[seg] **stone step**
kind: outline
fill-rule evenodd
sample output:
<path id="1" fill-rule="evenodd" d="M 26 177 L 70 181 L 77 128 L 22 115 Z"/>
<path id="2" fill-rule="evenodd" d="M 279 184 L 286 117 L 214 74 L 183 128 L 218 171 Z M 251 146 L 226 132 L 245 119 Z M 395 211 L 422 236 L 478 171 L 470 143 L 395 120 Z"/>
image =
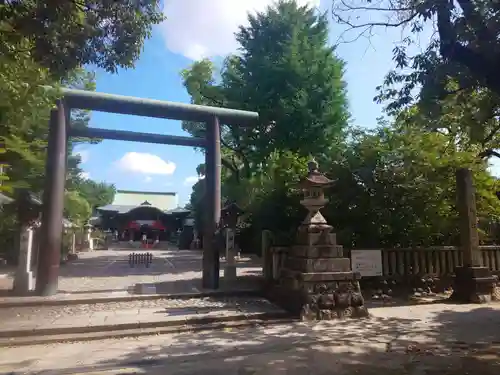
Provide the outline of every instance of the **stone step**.
<path id="1" fill-rule="evenodd" d="M 172 294 L 156 292 L 155 294 L 132 294 L 128 291 L 104 292 L 90 292 L 75 295 L 70 293 L 60 293 L 54 296 L 48 297 L 29 296 L 23 297 L 6 297 L 0 298 L 0 309 L 5 308 L 35 307 L 52 306 L 57 306 L 80 305 L 102 303 L 125 302 L 134 302 L 152 300 L 204 298 L 211 297 L 217 298 L 226 297 L 255 297 L 261 294 L 259 289 L 241 288 L 233 290 L 214 290 L 198 292 L 172 293 Z"/>
<path id="2" fill-rule="evenodd" d="M 196 322 L 187 322 L 184 324 L 160 326 L 147 328 L 130 328 L 128 329 L 118 328 L 110 330 L 78 333 L 63 333 L 47 335 L 39 335 L 35 334 L 27 336 L 8 337 L 0 338 L 0 347 L 16 347 L 21 346 L 44 345 L 58 343 L 62 343 L 92 341 L 96 341 L 106 339 L 117 339 L 131 337 L 135 337 L 188 332 L 195 332 L 212 330 L 235 329 L 250 327 L 276 325 L 296 322 L 297 318 L 292 318 L 287 314 L 279 317 L 262 314 L 259 316 L 249 316 L 243 320 L 233 320 L 206 322 L 202 324 L 196 324 Z"/>
<path id="3" fill-rule="evenodd" d="M 0 308 L 0 315 L 0 336 L 5 338 L 19 336 L 44 335 L 74 333 L 84 333 L 109 330 L 147 328 L 185 324 L 189 321 L 198 324 L 203 324 L 207 322 L 245 319 L 256 314 L 283 314 L 285 311 L 260 297 L 206 297 L 202 298 L 149 300 L 71 305 L 65 306 L 38 306 L 15 308 Z"/>
<path id="4" fill-rule="evenodd" d="M 290 316 L 287 312 L 263 298 L 255 297 L 207 297 L 203 298 L 150 300 L 58 306 L 42 306 L 15 308 L 0 308 L 0 320 L 3 324 L 0 328 L 0 340 L 3 345 L 12 345 L 12 340 L 19 342 L 31 342 L 36 341 L 45 342 L 65 340 L 69 337 L 104 337 L 117 334 L 124 335 L 145 334 L 163 329 L 171 329 L 176 330 L 188 327 L 198 327 L 229 322 L 241 322 L 251 320 L 268 320 L 286 318 Z"/>

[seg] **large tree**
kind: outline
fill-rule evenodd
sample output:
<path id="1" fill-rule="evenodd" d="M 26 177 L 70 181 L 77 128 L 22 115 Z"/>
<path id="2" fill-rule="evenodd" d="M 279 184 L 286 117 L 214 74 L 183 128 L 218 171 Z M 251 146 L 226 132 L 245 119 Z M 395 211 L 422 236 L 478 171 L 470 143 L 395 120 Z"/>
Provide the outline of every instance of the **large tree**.
<path id="1" fill-rule="evenodd" d="M 405 28 L 406 34 L 394 48 L 394 59 L 396 63 L 396 69 L 390 72 L 381 86 L 377 100 L 389 103 L 389 112 L 397 112 L 403 107 L 418 103 L 422 113 L 428 114 L 430 118 L 445 116 L 451 102 L 460 109 L 455 114 L 461 113 L 460 121 L 465 134 L 472 135 L 472 141 L 486 149 L 498 146 L 497 134 L 500 127 L 498 120 L 500 112 L 500 77 L 497 70 L 500 65 L 500 4 L 485 0 L 389 0 L 378 2 L 362 0 L 342 0 L 333 2 L 333 15 L 335 20 L 347 26 L 349 32 L 370 36 L 376 27 Z M 413 47 L 418 42 L 425 45 L 423 51 L 415 54 Z"/>
<path id="2" fill-rule="evenodd" d="M 7 149 L 2 159 L 8 166 L 6 171 L 11 183 L 18 187 L 28 188 L 35 192 L 40 192 L 43 187 L 43 176 L 45 172 L 45 154 L 47 146 L 48 125 L 50 109 L 58 95 L 57 90 L 53 93 L 48 92 L 38 86 L 45 85 L 58 86 L 47 69 L 41 67 L 26 56 L 21 54 L 14 59 L 4 56 L 0 57 L 0 120 L 0 139 Z M 64 80 L 65 86 L 90 90 L 95 89 L 94 75 L 82 69 L 77 69 Z M 72 155 L 74 142 L 70 142 L 68 154 L 68 186 L 71 187 L 73 181 L 78 178 L 80 171 L 78 164 L 80 160 Z M 89 119 L 88 113 L 81 111 L 77 111 L 72 114 L 71 121 L 73 126 L 87 126 Z"/>
<path id="3" fill-rule="evenodd" d="M 343 139 L 343 133 L 349 118 L 345 84 L 343 80 L 344 63 L 335 56 L 334 50 L 328 43 L 328 21 L 326 15 L 307 7 L 299 7 L 295 1 L 281 1 L 264 11 L 248 17 L 249 26 L 241 26 L 236 36 L 239 46 L 239 54 L 230 56 L 225 60 L 220 73 L 216 77 L 214 64 L 207 60 L 199 61 L 183 72 L 184 82 L 193 103 L 237 108 L 258 111 L 261 117 L 260 124 L 250 128 L 224 127 L 222 137 L 226 167 L 230 167 L 234 174 L 244 173 L 247 177 L 270 157 L 275 150 L 287 150 L 303 155 L 326 153 Z M 205 126 L 201 124 L 185 123 L 184 128 L 194 135 L 201 135 Z"/>
<path id="4" fill-rule="evenodd" d="M 15 0 L 11 1 L 0 1 L 0 55 L 13 56 L 26 52 L 42 67 L 47 67 L 52 75 L 61 76 L 74 69 L 89 64 L 102 68 L 110 72 L 115 72 L 118 67 L 131 67 L 138 58 L 146 38 L 150 36 L 153 25 L 160 23 L 163 19 L 159 0 L 124 0 L 120 1 L 110 0 Z"/>
<path id="5" fill-rule="evenodd" d="M 41 196 L 44 181 L 49 113 L 59 95 L 58 88 L 63 86 L 89 90 L 95 90 L 95 76 L 84 68 L 90 65 L 114 72 L 120 67 L 131 67 L 136 60 L 153 25 L 164 19 L 159 9 L 159 1 L 152 0 L 138 1 L 110 1 L 79 0 L 15 1 L 0 1 L 0 167 L 1 190 L 13 194 L 16 188 L 26 188 Z M 81 179 L 80 157 L 73 155 L 74 146 L 89 139 L 72 139 L 68 148 L 68 171 L 65 196 L 65 214 L 68 219 L 81 224 L 89 218 L 93 207 L 109 203 L 113 198 L 114 186 Z M 17 237 L 15 205 L 11 205 L 11 209 L 0 211 L 0 252 L 10 252 L 8 257 L 14 259 L 16 247 L 11 245 L 12 239 Z M 71 115 L 71 126 L 84 127 L 88 125 L 90 118 L 88 111 L 74 110 Z M 57 90 L 44 90 L 41 86 L 52 86 Z"/>
<path id="6" fill-rule="evenodd" d="M 114 198 L 116 191 L 115 186 L 102 182 L 97 182 L 90 179 L 80 178 L 76 185 L 76 188 L 80 194 L 89 204 L 91 210 L 95 210 L 97 207 L 106 205 L 111 204 Z"/>
<path id="7" fill-rule="evenodd" d="M 255 249 L 258 245 L 260 231 L 264 228 L 287 232 L 298 224 L 301 217 L 297 198 L 290 188 L 300 175 L 305 173 L 306 162 L 310 156 L 335 155 L 344 141 L 349 115 L 345 83 L 343 79 L 344 65 L 328 42 L 328 20 L 326 15 L 308 7 L 301 7 L 294 1 L 279 1 L 265 11 L 248 17 L 248 26 L 241 26 L 236 36 L 239 46 L 239 53 L 226 58 L 220 72 L 216 73 L 214 64 L 208 60 L 199 61 L 183 72 L 184 83 L 193 103 L 229 107 L 260 112 L 260 123 L 250 128 L 223 126 L 221 139 L 223 159 L 223 195 L 225 199 L 236 202 L 246 210 L 245 222 L 246 228 L 242 234 L 249 240 L 241 242 Z M 183 123 L 184 128 L 195 136 L 203 135 L 205 124 Z M 192 203 L 194 209 L 199 211 L 200 196 L 203 192 L 203 181 L 195 185 Z M 285 232 L 283 238 L 290 237 Z"/>

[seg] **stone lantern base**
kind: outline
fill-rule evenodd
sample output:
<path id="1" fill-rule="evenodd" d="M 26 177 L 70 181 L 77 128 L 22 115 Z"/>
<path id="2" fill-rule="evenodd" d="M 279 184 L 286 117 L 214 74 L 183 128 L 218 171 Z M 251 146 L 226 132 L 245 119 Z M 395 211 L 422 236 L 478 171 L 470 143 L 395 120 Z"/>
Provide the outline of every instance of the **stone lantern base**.
<path id="1" fill-rule="evenodd" d="M 324 226 L 322 228 L 300 227 L 297 240 L 298 244 L 291 247 L 285 261 L 284 269 L 282 269 L 278 283 L 271 292 L 271 299 L 284 308 L 292 313 L 300 316 L 302 320 L 324 320 L 366 317 L 368 313 L 360 289 L 359 283 L 360 275 L 351 271 L 350 258 L 343 258 L 342 247 L 336 244 L 336 234 L 330 232 L 332 227 Z"/>
<path id="2" fill-rule="evenodd" d="M 75 253 L 69 253 L 67 256 L 67 260 L 70 261 L 74 261 L 79 259 L 77 254 Z"/>
<path id="3" fill-rule="evenodd" d="M 452 295 L 451 295 L 450 300 L 464 303 L 486 303 L 490 302 L 494 299 L 496 282 L 498 282 L 498 277 L 492 274 L 489 268 L 476 266 L 465 266 L 455 268 L 455 275 Z"/>

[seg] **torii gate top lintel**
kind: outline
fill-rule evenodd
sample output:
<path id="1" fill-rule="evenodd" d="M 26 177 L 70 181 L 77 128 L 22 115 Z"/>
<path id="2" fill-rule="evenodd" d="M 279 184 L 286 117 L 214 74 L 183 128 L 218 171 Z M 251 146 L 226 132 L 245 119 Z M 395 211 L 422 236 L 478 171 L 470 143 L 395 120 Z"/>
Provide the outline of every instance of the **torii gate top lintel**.
<path id="1" fill-rule="evenodd" d="M 70 108 L 92 110 L 120 114 L 124 114 L 167 119 L 201 122 L 209 122 L 216 116 L 221 123 L 229 125 L 244 126 L 250 126 L 256 124 L 260 115 L 256 112 L 233 109 L 183 103 L 127 96 L 75 89 L 63 88 L 61 90 L 65 104 Z M 45 86 L 46 90 L 52 88 Z"/>

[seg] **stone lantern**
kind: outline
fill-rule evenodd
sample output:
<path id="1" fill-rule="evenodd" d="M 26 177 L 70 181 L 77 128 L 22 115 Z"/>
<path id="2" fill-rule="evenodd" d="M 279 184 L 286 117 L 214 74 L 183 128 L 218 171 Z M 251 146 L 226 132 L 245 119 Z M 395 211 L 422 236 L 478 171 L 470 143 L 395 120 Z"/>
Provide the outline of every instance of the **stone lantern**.
<path id="1" fill-rule="evenodd" d="M 319 172 L 317 162 L 311 161 L 308 166 L 309 172 L 300 182 L 298 186 L 305 193 L 301 203 L 309 212 L 299 227 L 295 244 L 288 249 L 280 274 L 278 283 L 273 289 L 271 298 L 278 304 L 293 313 L 298 314 L 304 320 L 317 320 L 340 319 L 351 317 L 363 317 L 368 315 L 360 290 L 359 283 L 360 274 L 351 271 L 350 258 L 343 258 L 343 247 L 337 244 L 336 235 L 319 210 L 328 202 L 324 195 L 324 189 L 334 182 Z"/>
<path id="2" fill-rule="evenodd" d="M 25 189 L 19 189 L 16 193 L 15 201 L 17 202 L 18 210 L 18 219 L 21 224 L 32 226 L 40 219 L 42 202 L 34 194 L 29 191 Z"/>
<path id="3" fill-rule="evenodd" d="M 308 169 L 309 171 L 306 177 L 299 182 L 298 187 L 301 188 L 304 194 L 304 198 L 299 202 L 307 209 L 308 214 L 302 223 L 300 229 L 313 228 L 320 229 L 325 228 L 331 228 L 323 216 L 320 211 L 329 201 L 324 195 L 324 189 L 332 185 L 333 181 L 327 178 L 326 176 L 319 172 L 317 162 L 312 161 L 308 163 Z"/>
<path id="4" fill-rule="evenodd" d="M 236 268 L 236 262 L 237 252 L 235 238 L 235 231 L 238 221 L 239 216 L 244 212 L 236 203 L 232 202 L 224 207 L 221 211 L 221 219 L 225 242 L 225 258 L 226 262 L 224 270 L 224 279 L 230 281 L 235 279 L 237 275 Z"/>
<path id="5" fill-rule="evenodd" d="M 30 192 L 25 189 L 19 189 L 16 193 L 14 201 L 17 205 L 17 214 L 20 232 L 19 251 L 18 264 L 14 280 L 13 292 L 17 295 L 26 295 L 30 293 L 33 288 L 33 276 L 31 270 L 33 244 L 34 228 L 40 217 L 42 202 Z"/>
<path id="6" fill-rule="evenodd" d="M 93 227 L 90 223 L 86 223 L 84 226 L 85 231 L 86 235 L 85 237 L 89 247 L 89 250 L 93 250 L 93 240 L 91 236 Z"/>
<path id="7" fill-rule="evenodd" d="M 244 211 L 235 203 L 233 202 L 229 204 L 222 208 L 221 213 L 222 227 L 236 228 L 237 222 L 238 224 L 238 219 L 243 213 Z"/>

